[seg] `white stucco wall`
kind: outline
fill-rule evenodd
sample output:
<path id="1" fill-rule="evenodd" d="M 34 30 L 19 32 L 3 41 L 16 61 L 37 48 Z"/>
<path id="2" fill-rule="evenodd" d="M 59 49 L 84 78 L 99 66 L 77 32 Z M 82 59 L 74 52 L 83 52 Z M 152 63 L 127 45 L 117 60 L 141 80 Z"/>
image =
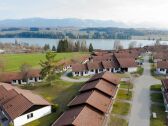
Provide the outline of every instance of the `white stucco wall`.
<path id="1" fill-rule="evenodd" d="M 31 79 L 29 77 L 28 79 L 28 83 L 41 82 L 42 80 L 38 77 L 36 77 L 36 81 L 35 82 L 35 77 Z M 13 86 L 14 85 L 19 84 L 19 81 L 17 79 L 16 82 L 12 81 Z M 24 80 L 21 80 L 21 84 L 28 84 L 25 82 L 22 81 Z"/>
<path id="2" fill-rule="evenodd" d="M 130 67 L 129 69 L 128 67 L 128 72 L 133 73 L 131 72 L 136 72 L 137 71 L 137 67 Z"/>
<path id="3" fill-rule="evenodd" d="M 157 74 L 161 74 L 166 75 L 166 69 L 163 70 L 165 71 L 161 71 L 160 68 L 157 68 L 156 70 Z"/>
<path id="4" fill-rule="evenodd" d="M 16 118 L 16 120 L 15 118 L 13 122 L 14 126 L 21 126 L 25 124 L 40 118 L 51 113 L 51 106 L 48 106 L 44 107 L 40 109 L 34 111 L 21 116 Z M 27 120 L 27 115 L 31 113 L 33 113 L 33 117 L 28 119 Z"/>

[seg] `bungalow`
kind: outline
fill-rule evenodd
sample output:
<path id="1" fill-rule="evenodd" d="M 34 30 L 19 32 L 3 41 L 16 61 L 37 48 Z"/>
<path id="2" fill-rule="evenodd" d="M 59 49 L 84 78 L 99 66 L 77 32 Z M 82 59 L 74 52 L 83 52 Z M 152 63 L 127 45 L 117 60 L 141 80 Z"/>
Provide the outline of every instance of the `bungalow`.
<path id="1" fill-rule="evenodd" d="M 118 88 L 117 86 L 120 80 L 120 79 L 111 73 L 109 72 L 105 72 L 103 73 L 97 74 L 93 76 L 90 80 L 86 82 L 79 92 L 79 95 L 74 98 L 68 105 L 68 108 L 70 109 L 67 110 L 54 122 L 52 126 L 66 126 L 70 125 L 75 126 L 102 126 L 106 117 L 106 114 L 108 114 L 112 105 L 114 97 Z"/>
<path id="2" fill-rule="evenodd" d="M 137 64 L 133 58 L 117 58 L 118 61 L 120 66 L 121 72 L 136 72 L 137 70 Z"/>
<path id="3" fill-rule="evenodd" d="M 162 83 L 162 87 L 161 87 L 164 100 L 165 110 L 166 113 L 168 113 L 168 79 L 165 79 L 161 81 Z"/>
<path id="4" fill-rule="evenodd" d="M 161 61 L 157 62 L 157 64 L 156 73 L 159 74 L 165 75 L 168 74 L 168 61 Z"/>
<path id="5" fill-rule="evenodd" d="M 31 70 L 26 73 L 20 72 L 12 72 L 8 73 L 10 72 L 4 73 L 0 73 L 0 82 L 9 83 L 14 85 L 17 84 L 24 84 L 37 82 L 41 82 L 42 80 L 40 73 L 40 70 Z"/>
<path id="6" fill-rule="evenodd" d="M 11 85 L 4 83 L 0 83 L 0 120 L 1 118 L 0 123 L 8 125 L 11 123 L 15 126 L 21 126 L 25 124 L 40 118 L 51 113 L 51 104 L 47 101 L 45 100 L 41 97 L 29 91 L 20 89 Z"/>

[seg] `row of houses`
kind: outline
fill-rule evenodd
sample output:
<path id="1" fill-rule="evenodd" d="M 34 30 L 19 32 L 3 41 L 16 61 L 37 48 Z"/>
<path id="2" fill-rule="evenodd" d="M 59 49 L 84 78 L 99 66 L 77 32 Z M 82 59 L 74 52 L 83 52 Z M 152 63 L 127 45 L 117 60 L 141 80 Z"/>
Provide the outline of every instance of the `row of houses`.
<path id="1" fill-rule="evenodd" d="M 51 113 L 51 104 L 47 101 L 41 97 L 27 90 L 20 89 L 9 84 L 3 83 L 0 82 L 0 123 L 7 126 L 12 123 L 15 126 L 22 126 L 25 124 L 40 118 Z"/>
<path id="2" fill-rule="evenodd" d="M 54 122 L 52 126 L 70 126 L 68 125 L 77 126 L 101 126 L 103 125 L 106 118 L 106 116 L 109 112 L 110 109 L 112 105 L 118 90 L 120 79 L 120 78 L 109 72 L 105 72 L 103 73 L 97 74 L 87 81 L 84 85 L 79 91 L 79 93 L 68 105 L 68 109 Z"/>
<path id="3" fill-rule="evenodd" d="M 0 82 L 2 82 L 12 84 L 14 85 L 19 84 L 25 84 L 29 83 L 28 84 L 37 82 L 41 82 L 42 80 L 42 78 L 40 74 L 40 70 L 29 70 L 29 71 L 25 73 L 23 72 L 6 72 L 0 73 Z"/>
<path id="4" fill-rule="evenodd" d="M 138 61 L 139 54 L 137 54 L 133 56 L 128 53 L 121 52 L 119 53 L 111 53 L 105 54 L 101 56 L 93 56 L 90 58 L 90 62 L 88 62 L 84 64 L 73 64 L 72 67 L 72 72 L 73 76 L 85 76 L 92 75 L 103 72 L 108 71 L 113 73 L 126 72 L 135 72 L 137 71 L 138 63 L 135 61 Z"/>

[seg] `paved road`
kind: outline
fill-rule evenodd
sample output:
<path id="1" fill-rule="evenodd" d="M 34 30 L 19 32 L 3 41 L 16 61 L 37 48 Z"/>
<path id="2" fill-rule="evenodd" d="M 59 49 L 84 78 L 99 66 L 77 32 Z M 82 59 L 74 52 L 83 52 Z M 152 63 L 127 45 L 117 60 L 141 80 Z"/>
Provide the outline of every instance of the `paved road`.
<path id="1" fill-rule="evenodd" d="M 149 126 L 150 124 L 150 87 L 151 85 L 161 83 L 160 80 L 158 80 L 152 77 L 150 73 L 150 64 L 148 62 L 149 57 L 145 55 L 144 60 L 145 61 L 143 67 L 144 67 L 144 71 L 143 75 L 138 78 L 137 78 L 133 80 L 134 86 L 134 90 L 133 88 L 134 94 L 133 99 L 131 112 L 129 122 L 129 126 Z"/>
<path id="2" fill-rule="evenodd" d="M 84 78 L 76 79 L 70 78 L 66 75 L 71 71 L 66 71 L 61 77 L 62 80 L 70 82 L 86 82 L 86 81 L 90 79 L 88 78 Z"/>

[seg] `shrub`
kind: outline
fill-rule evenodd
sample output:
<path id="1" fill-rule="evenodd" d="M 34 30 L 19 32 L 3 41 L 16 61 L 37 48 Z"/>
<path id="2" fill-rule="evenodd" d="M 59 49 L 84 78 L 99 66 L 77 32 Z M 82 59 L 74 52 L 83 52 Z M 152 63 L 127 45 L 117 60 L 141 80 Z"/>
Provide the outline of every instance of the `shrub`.
<path id="1" fill-rule="evenodd" d="M 58 104 L 54 104 L 53 106 L 52 104 L 52 112 L 56 112 L 58 110 L 59 106 Z"/>

